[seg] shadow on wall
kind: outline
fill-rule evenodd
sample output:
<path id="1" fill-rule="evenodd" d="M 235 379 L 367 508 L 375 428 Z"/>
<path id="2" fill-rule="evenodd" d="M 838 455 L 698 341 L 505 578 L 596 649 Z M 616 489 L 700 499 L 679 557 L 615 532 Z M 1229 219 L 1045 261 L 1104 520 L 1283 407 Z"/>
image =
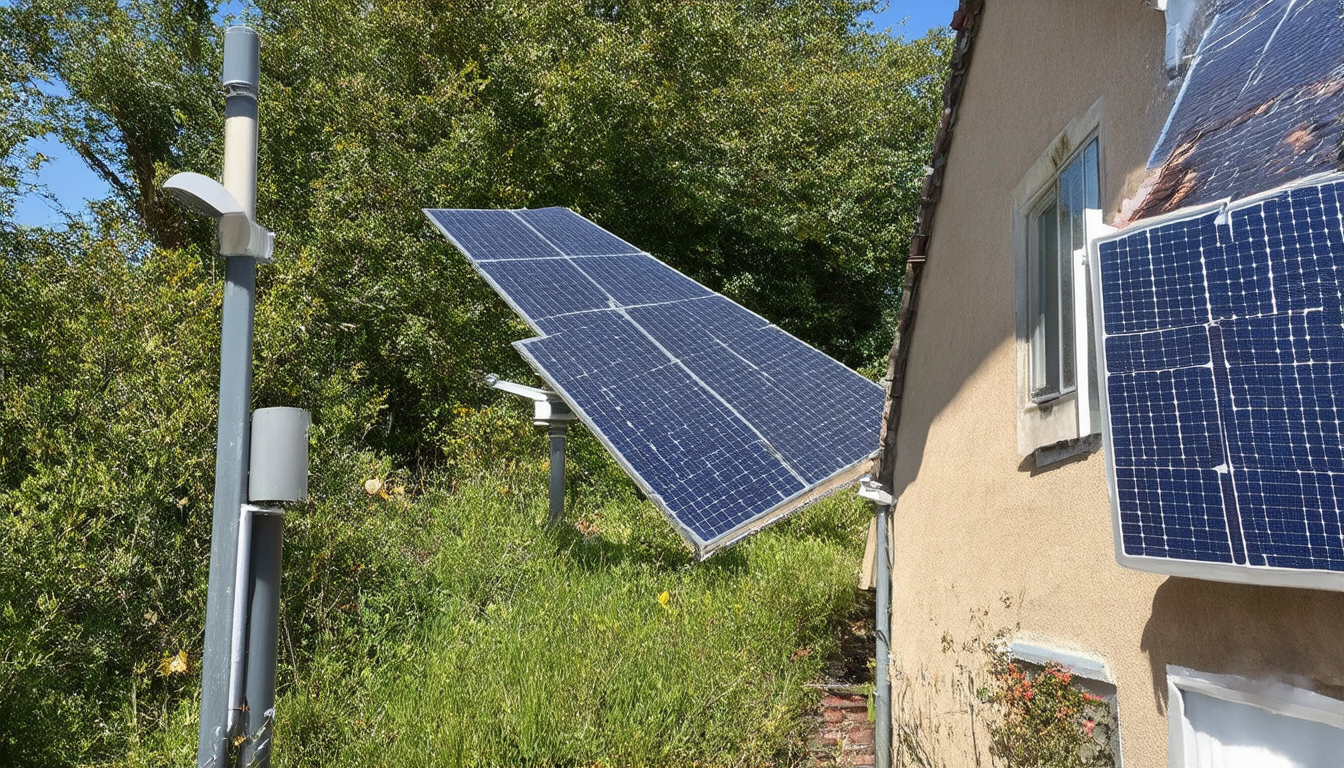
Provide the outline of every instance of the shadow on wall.
<path id="1" fill-rule="evenodd" d="M 908 369 L 912 372 L 918 369 L 917 380 L 918 394 L 914 393 L 910 373 L 906 378 L 900 404 L 896 466 L 892 480 L 892 495 L 898 498 L 917 477 L 923 465 L 925 447 L 933 423 L 976 376 L 983 375 L 982 369 L 1005 343 L 1015 344 L 1011 323 L 1005 336 L 1002 312 L 988 311 L 965 313 L 955 319 L 956 328 L 950 340 L 948 327 L 938 328 L 945 305 L 931 310 L 934 314 L 928 321 L 930 326 L 922 334 L 914 327 L 919 324 L 920 294 L 924 289 L 922 285 L 912 296 L 912 317 L 906 340 L 900 342 L 910 345 Z M 948 267 L 931 261 L 922 265 L 921 284 L 941 278 L 938 272 Z M 1005 303 L 1014 300 L 1011 285 L 1003 297 Z M 920 348 L 931 344 L 935 349 L 926 351 Z M 949 301 L 947 296 L 940 296 L 943 302 Z"/>
<path id="2" fill-rule="evenodd" d="M 1344 699 L 1344 593 L 1291 588 L 1255 586 L 1170 577 L 1156 591 L 1140 645 L 1148 655 L 1152 673 L 1153 693 L 1160 710 L 1165 711 L 1167 692 L 1165 666 L 1175 665 L 1215 674 L 1229 674 L 1252 678 L 1273 678 L 1311 689 L 1333 698 Z"/>

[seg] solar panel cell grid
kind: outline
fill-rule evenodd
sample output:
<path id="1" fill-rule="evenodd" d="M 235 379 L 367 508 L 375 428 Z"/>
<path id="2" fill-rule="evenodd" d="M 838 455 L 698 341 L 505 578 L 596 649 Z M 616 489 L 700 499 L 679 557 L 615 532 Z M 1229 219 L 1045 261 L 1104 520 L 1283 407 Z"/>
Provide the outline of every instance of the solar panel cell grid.
<path id="1" fill-rule="evenodd" d="M 804 486 L 755 434 L 754 429 L 696 383 L 686 370 L 645 337 L 637 327 L 617 314 L 599 313 L 586 325 L 557 335 L 520 342 L 523 353 L 564 386 L 564 394 L 584 406 L 584 413 L 627 461 L 639 468 L 639 476 L 665 503 L 681 512 L 680 519 L 700 540 L 708 542 L 801 491 Z"/>
<path id="2" fill-rule="evenodd" d="M 1110 372 L 1115 374 L 1139 371 L 1156 371 L 1177 368 L 1208 365 L 1211 361 L 1207 330 L 1199 325 L 1145 333 L 1111 336 L 1106 339 L 1106 355 Z"/>
<path id="3" fill-rule="evenodd" d="M 701 378 L 714 381 L 715 390 L 740 412 L 753 414 L 752 422 L 778 452 L 809 482 L 819 482 L 850 465 L 849 457 L 862 454 L 875 438 L 871 414 L 882 407 L 883 392 L 826 356 L 770 326 L 758 327 L 763 321 L 720 296 L 701 301 L 633 309 L 629 315 Z M 816 392 L 831 392 L 830 398 L 817 398 Z"/>
<path id="4" fill-rule="evenodd" d="M 1210 260 L 1210 267 L 1207 273 L 1213 319 L 1223 319 L 1268 314 L 1275 310 L 1273 298 L 1263 212 L 1259 205 L 1230 213 L 1230 238 L 1223 251 Z"/>
<path id="5" fill-rule="evenodd" d="M 478 267 L 500 293 L 508 298 L 525 318 L 535 322 L 559 315 L 609 308 L 611 298 L 569 259 L 513 260 L 483 261 Z"/>
<path id="6" fill-rule="evenodd" d="M 1234 207 L 1221 216 L 1215 211 L 1118 234 L 1097 247 L 1107 402 L 1108 462 L 1111 468 L 1119 550 L 1137 567 L 1161 570 L 1151 560 L 1220 564 L 1217 569 L 1189 571 L 1214 578 L 1257 579 L 1254 575 L 1230 576 L 1225 567 L 1344 573 L 1344 338 L 1338 272 L 1344 251 L 1344 222 L 1340 215 L 1340 182 L 1297 188 Z M 1319 583 L 1338 589 L 1344 581 L 1277 581 L 1273 583 Z"/>
<path id="7" fill-rule="evenodd" d="M 472 254 L 473 260 L 478 262 L 496 259 L 528 259 L 561 257 L 561 253 L 510 211 L 486 210 L 434 210 L 428 212 L 429 216 L 449 238 L 465 252 Z"/>
<path id="8" fill-rule="evenodd" d="M 640 250 L 565 208 L 551 207 L 539 209 L 521 210 L 514 213 L 567 256 L 637 254 Z"/>
<path id="9" fill-rule="evenodd" d="M 711 291 L 658 261 L 650 256 L 640 255 L 575 259 L 575 264 L 619 304 L 627 307 L 711 296 Z"/>
<path id="10" fill-rule="evenodd" d="M 1226 523 L 1220 511 L 1223 491 L 1215 470 L 1137 466 L 1116 469 L 1120 500 L 1126 507 L 1150 510 L 1150 514 L 1134 516 L 1122 522 L 1126 550 L 1132 554 L 1153 557 L 1175 558 L 1209 562 L 1230 562 L 1231 550 Z"/>

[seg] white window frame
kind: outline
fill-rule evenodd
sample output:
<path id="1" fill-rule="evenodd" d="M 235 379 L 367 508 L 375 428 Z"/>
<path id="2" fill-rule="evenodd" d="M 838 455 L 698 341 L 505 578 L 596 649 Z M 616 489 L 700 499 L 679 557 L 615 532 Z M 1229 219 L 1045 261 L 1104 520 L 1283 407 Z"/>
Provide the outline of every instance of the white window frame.
<path id="1" fill-rule="evenodd" d="M 1075 385 L 1045 399 L 1034 397 L 1033 292 L 1040 279 L 1034 268 L 1037 216 L 1056 199 L 1059 176 L 1095 138 L 1097 142 L 1098 191 L 1104 189 L 1104 141 L 1100 131 L 1103 101 L 1099 99 L 1084 115 L 1070 122 L 1031 166 L 1013 194 L 1013 248 L 1015 257 L 1018 435 L 1019 455 L 1034 455 L 1038 467 L 1099 446 L 1100 422 L 1092 417 L 1097 397 L 1088 373 L 1089 350 L 1095 345 L 1094 334 L 1086 322 L 1090 293 L 1087 247 L 1073 249 L 1072 302 Z M 1085 242 L 1111 230 L 1102 224 L 1100 210 L 1088 210 L 1085 217 Z"/>
<path id="2" fill-rule="evenodd" d="M 1211 674 L 1169 664 L 1166 668 L 1168 696 L 1168 764 L 1170 768 L 1184 768 L 1188 763 L 1187 748 L 1194 749 L 1187 741 L 1191 732 L 1185 713 L 1184 692 L 1189 691 L 1233 703 L 1257 707 L 1274 714 L 1318 723 L 1344 730 L 1344 702 L 1283 682 L 1252 679 L 1240 676 Z"/>

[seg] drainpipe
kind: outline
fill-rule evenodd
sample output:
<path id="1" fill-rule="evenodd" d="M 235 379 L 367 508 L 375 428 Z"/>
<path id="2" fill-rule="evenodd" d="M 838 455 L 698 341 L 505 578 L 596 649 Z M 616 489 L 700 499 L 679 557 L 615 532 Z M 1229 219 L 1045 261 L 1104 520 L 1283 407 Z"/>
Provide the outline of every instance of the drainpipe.
<path id="1" fill-rule="evenodd" d="M 890 768 L 892 753 L 891 687 L 889 674 L 890 600 L 890 558 L 888 532 L 890 511 L 895 501 L 882 485 L 866 475 L 860 482 L 859 495 L 874 502 L 876 519 L 875 578 L 876 585 L 875 634 L 876 638 L 874 694 L 875 710 L 875 736 L 876 768 Z"/>
<path id="2" fill-rule="evenodd" d="M 890 768 L 892 748 L 891 688 L 889 675 L 890 593 L 890 561 L 888 542 L 889 504 L 876 504 L 876 605 L 875 628 L 876 641 L 875 656 L 876 667 L 875 682 L 875 746 L 877 768 Z"/>

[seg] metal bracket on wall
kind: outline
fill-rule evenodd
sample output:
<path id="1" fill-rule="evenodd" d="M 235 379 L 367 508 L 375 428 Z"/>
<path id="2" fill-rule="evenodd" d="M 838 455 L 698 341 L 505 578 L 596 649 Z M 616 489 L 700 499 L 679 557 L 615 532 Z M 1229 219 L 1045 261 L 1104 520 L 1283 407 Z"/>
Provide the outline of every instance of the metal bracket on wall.
<path id="1" fill-rule="evenodd" d="M 888 491 L 869 474 L 860 478 L 858 493 L 860 497 L 871 500 L 878 504 L 889 506 L 894 505 L 894 499 Z"/>

